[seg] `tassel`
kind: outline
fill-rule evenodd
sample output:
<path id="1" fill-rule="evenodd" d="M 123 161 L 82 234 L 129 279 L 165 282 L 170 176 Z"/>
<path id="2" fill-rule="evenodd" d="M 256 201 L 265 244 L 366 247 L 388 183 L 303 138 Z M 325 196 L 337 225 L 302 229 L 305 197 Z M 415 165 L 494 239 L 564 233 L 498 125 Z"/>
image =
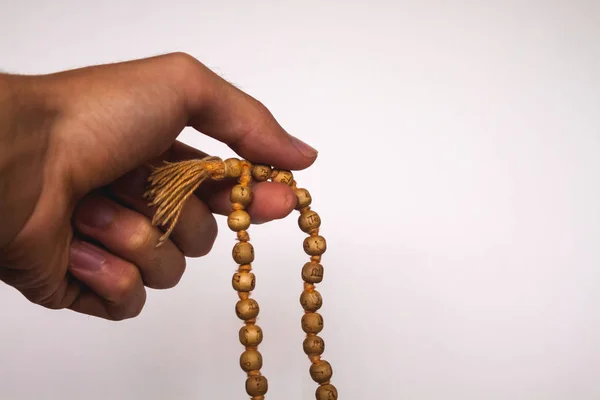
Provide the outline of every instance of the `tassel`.
<path id="1" fill-rule="evenodd" d="M 186 200 L 191 196 L 206 179 L 219 180 L 224 179 L 226 175 L 226 165 L 220 158 L 209 156 L 202 159 L 196 159 L 177 162 L 165 162 L 162 166 L 154 168 L 148 179 L 149 186 L 144 195 L 144 199 L 149 201 L 149 207 L 157 207 L 151 224 L 166 229 L 165 233 L 160 238 L 156 247 L 160 247 L 168 239 L 177 223 Z"/>

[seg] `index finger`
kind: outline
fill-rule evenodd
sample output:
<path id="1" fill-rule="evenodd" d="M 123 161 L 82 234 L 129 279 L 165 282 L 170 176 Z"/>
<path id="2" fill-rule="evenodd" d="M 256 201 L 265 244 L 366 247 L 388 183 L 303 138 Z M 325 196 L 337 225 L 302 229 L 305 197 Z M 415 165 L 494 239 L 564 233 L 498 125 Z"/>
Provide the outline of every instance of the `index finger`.
<path id="1" fill-rule="evenodd" d="M 284 130 L 262 103 L 232 85 L 191 56 L 179 52 L 161 56 L 112 64 L 88 67 L 50 75 L 49 101 L 71 118 L 65 123 L 68 131 L 80 132 L 82 127 L 77 125 L 83 122 L 83 128 L 92 135 L 69 136 L 69 156 L 75 159 L 73 165 L 85 165 L 87 168 L 74 171 L 74 181 L 85 189 L 102 186 L 143 164 L 167 150 L 186 126 L 190 126 L 202 133 L 226 144 L 240 156 L 254 163 L 264 163 L 281 169 L 296 170 L 307 168 L 315 161 L 318 152 Z M 69 123 L 76 125 L 75 130 Z"/>
<path id="2" fill-rule="evenodd" d="M 184 92 L 188 107 L 189 124 L 199 131 L 226 144 L 242 157 L 254 162 L 273 165 L 283 169 L 297 170 L 306 168 L 314 162 L 317 156 L 317 151 L 286 131 L 278 122 L 266 106 L 248 94 L 240 90 L 222 78 L 195 59 L 189 58 L 190 68 L 193 72 Z"/>

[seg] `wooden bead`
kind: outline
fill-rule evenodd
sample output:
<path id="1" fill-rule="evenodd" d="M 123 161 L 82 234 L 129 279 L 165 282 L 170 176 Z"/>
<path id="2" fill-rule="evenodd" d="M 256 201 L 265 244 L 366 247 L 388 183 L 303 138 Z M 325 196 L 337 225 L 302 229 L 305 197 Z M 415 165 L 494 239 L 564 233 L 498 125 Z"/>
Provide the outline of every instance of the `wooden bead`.
<path id="1" fill-rule="evenodd" d="M 305 282 L 315 284 L 313 283 L 318 283 L 322 282 L 324 273 L 324 269 L 322 265 L 318 263 L 314 262 L 305 263 L 302 269 L 302 278 Z"/>
<path id="2" fill-rule="evenodd" d="M 312 198 L 309 191 L 303 188 L 299 188 L 295 190 L 297 201 L 297 203 L 294 209 L 298 210 L 302 209 L 311 205 L 312 202 Z"/>
<path id="3" fill-rule="evenodd" d="M 260 375 L 258 376 L 252 376 L 247 378 L 246 383 L 246 392 L 251 396 L 261 396 L 266 394 L 268 390 L 268 381 L 264 376 Z"/>
<path id="4" fill-rule="evenodd" d="M 240 319 L 244 320 L 248 320 L 253 319 L 257 317 L 259 313 L 259 306 L 257 302 L 253 299 L 245 299 L 239 300 L 236 304 L 236 314 Z"/>
<path id="5" fill-rule="evenodd" d="M 230 201 L 233 203 L 238 203 L 245 207 L 249 205 L 253 198 L 253 193 L 251 188 L 247 186 L 241 185 L 235 185 L 232 189 L 230 195 Z"/>
<path id="6" fill-rule="evenodd" d="M 240 366 L 245 372 L 256 371 L 262 369 L 263 361 L 262 356 L 260 352 L 256 350 L 246 350 L 241 354 L 240 359 Z"/>
<path id="7" fill-rule="evenodd" d="M 327 246 L 325 238 L 319 235 L 314 236 L 310 236 L 304 239 L 303 246 L 305 253 L 312 256 L 315 255 L 321 255 L 326 252 Z"/>
<path id="8" fill-rule="evenodd" d="M 322 298 L 319 292 L 315 290 L 310 291 L 306 290 L 302 292 L 300 298 L 300 302 L 305 311 L 315 312 L 321 308 L 322 304 Z"/>
<path id="9" fill-rule="evenodd" d="M 232 256 L 235 262 L 239 264 L 251 264 L 254 260 L 254 249 L 252 245 L 248 242 L 239 242 L 235 244 L 232 250 Z"/>
<path id="10" fill-rule="evenodd" d="M 241 176 L 242 170 L 242 165 L 241 160 L 234 158 L 229 158 L 224 161 L 225 165 L 225 167 L 226 177 L 231 178 L 236 178 Z"/>
<path id="11" fill-rule="evenodd" d="M 266 165 L 254 165 L 252 169 L 252 177 L 257 181 L 264 181 L 268 180 L 271 176 L 271 167 L 270 167 Z"/>
<path id="12" fill-rule="evenodd" d="M 255 286 L 255 275 L 250 272 L 238 272 L 233 275 L 232 280 L 232 285 L 235 290 L 241 292 L 250 292 L 254 290 Z"/>
<path id="13" fill-rule="evenodd" d="M 262 342 L 263 338 L 263 333 L 261 328 L 258 325 L 253 324 L 247 325 L 242 327 L 239 331 L 239 339 L 241 344 L 248 347 L 256 347 Z"/>
<path id="14" fill-rule="evenodd" d="M 311 377 L 314 381 L 318 383 L 322 383 L 326 382 L 330 380 L 333 374 L 332 368 L 329 362 L 321 360 L 316 363 L 311 365 L 309 372 Z"/>
<path id="15" fill-rule="evenodd" d="M 309 312 L 311 313 L 306 313 L 302 316 L 301 323 L 302 328 L 305 333 L 310 334 L 316 334 L 320 333 L 323 329 L 324 325 L 323 317 L 318 313 L 314 312 Z"/>
<path id="16" fill-rule="evenodd" d="M 290 171 L 284 170 L 273 170 L 271 177 L 273 182 L 283 183 L 284 184 L 291 186 L 293 181 L 293 175 Z"/>
<path id="17" fill-rule="evenodd" d="M 321 221 L 320 217 L 314 210 L 309 210 L 301 213 L 298 219 L 298 224 L 301 230 L 306 233 L 309 233 L 311 230 L 319 228 L 321 225 Z"/>
<path id="18" fill-rule="evenodd" d="M 244 210 L 235 210 L 229 214 L 227 221 L 229 228 L 234 231 L 238 231 L 247 230 L 249 227 L 251 222 L 250 215 Z"/>
<path id="19" fill-rule="evenodd" d="M 303 345 L 303 349 L 305 353 L 309 356 L 318 356 L 322 355 L 325 349 L 325 345 L 324 341 L 321 337 L 317 336 L 310 336 L 304 339 Z"/>
<path id="20" fill-rule="evenodd" d="M 317 388 L 315 394 L 316 400 L 337 400 L 338 398 L 338 392 L 335 386 L 330 384 L 326 384 L 328 385 L 322 385 Z"/>

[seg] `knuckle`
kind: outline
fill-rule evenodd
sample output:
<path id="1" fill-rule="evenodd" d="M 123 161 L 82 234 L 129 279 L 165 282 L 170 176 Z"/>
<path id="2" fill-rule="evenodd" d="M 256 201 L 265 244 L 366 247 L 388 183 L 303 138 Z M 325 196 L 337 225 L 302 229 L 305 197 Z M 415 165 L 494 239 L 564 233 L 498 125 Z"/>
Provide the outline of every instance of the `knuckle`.
<path id="1" fill-rule="evenodd" d="M 110 313 L 111 320 L 116 321 L 116 322 L 125 320 L 129 318 L 128 316 L 121 312 L 115 311 L 114 311 Z"/>
<path id="2" fill-rule="evenodd" d="M 168 257 L 159 257 L 156 259 L 152 260 L 152 273 L 147 274 L 145 278 L 145 285 L 153 289 L 169 289 L 175 287 L 180 281 L 187 267 L 185 257 L 179 252 L 180 256 Z"/>
<path id="3" fill-rule="evenodd" d="M 199 62 L 196 58 L 186 52 L 182 52 L 178 51 L 179 52 L 172 52 L 166 56 L 169 61 L 177 66 L 191 66 L 189 65 L 197 66 Z"/>
<path id="4" fill-rule="evenodd" d="M 137 226 L 130 235 L 127 240 L 126 246 L 128 250 L 134 252 L 147 250 L 151 244 L 151 242 L 155 237 L 155 228 L 150 225 L 146 220 Z"/>
<path id="5" fill-rule="evenodd" d="M 144 307 L 144 303 L 141 303 L 136 306 L 136 307 L 131 309 L 129 315 L 129 319 L 138 317 L 141 313 Z"/>
<path id="6" fill-rule="evenodd" d="M 274 121 L 273 116 L 267 107 L 259 101 L 251 97 L 252 111 L 241 125 L 238 134 L 226 144 L 234 150 L 244 147 L 246 143 L 264 135 L 268 132 L 272 131 L 273 121 Z"/>
<path id="7" fill-rule="evenodd" d="M 31 296 L 26 296 L 33 302 L 48 309 L 57 310 L 61 310 L 70 307 L 80 294 L 80 288 L 76 285 L 67 285 L 63 283 L 57 286 L 40 291 L 38 289 L 37 293 Z"/>
<path id="8" fill-rule="evenodd" d="M 253 111 L 252 116 L 249 120 L 245 130 L 248 135 L 257 134 L 264 131 L 271 123 L 273 119 L 273 116 L 269 109 L 261 102 L 259 100 L 253 99 Z"/>
<path id="9" fill-rule="evenodd" d="M 69 306 L 75 292 L 69 291 L 62 280 L 57 280 L 52 278 L 53 268 L 46 268 L 42 269 L 35 269 L 28 271 L 20 271 L 9 284 L 22 293 L 23 296 L 32 303 L 49 309 L 56 310 L 64 309 Z"/>
<path id="10" fill-rule="evenodd" d="M 63 304 L 62 297 L 58 296 L 56 292 L 50 292 L 42 295 L 38 294 L 31 296 L 26 296 L 31 301 L 43 307 L 53 310 L 59 310 L 65 308 L 65 304 Z"/>
<path id="11" fill-rule="evenodd" d="M 227 144 L 234 149 L 238 149 L 245 146 L 245 144 L 262 136 L 278 131 L 277 129 L 273 129 L 276 124 L 274 117 L 270 110 L 261 102 L 253 98 L 250 99 L 252 104 L 251 111 L 243 124 L 242 124 L 238 134 L 231 143 Z"/>
<path id="12" fill-rule="evenodd" d="M 196 76 L 200 70 L 200 68 L 203 64 L 199 60 L 187 53 L 183 52 L 175 52 L 167 55 L 166 58 L 169 68 L 171 68 L 175 71 L 177 71 L 178 76 L 184 77 L 188 80 L 190 76 Z"/>
<path id="13" fill-rule="evenodd" d="M 274 117 L 273 116 L 271 112 L 267 106 L 262 102 L 256 98 L 252 98 L 254 105 L 256 114 L 261 120 L 265 121 L 269 120 Z"/>
<path id="14" fill-rule="evenodd" d="M 186 241 L 186 245 L 184 249 L 184 254 L 185 256 L 194 258 L 206 256 L 212 249 L 215 243 L 218 233 L 218 224 L 214 218 L 210 218 L 210 219 L 199 222 L 194 231 L 203 233 L 193 236 L 196 237 L 200 237 L 203 239 L 199 240 L 195 239 Z"/>
<path id="15" fill-rule="evenodd" d="M 136 291 L 140 286 L 140 277 L 138 272 L 136 268 L 127 268 L 122 274 L 116 282 L 113 288 L 113 297 L 112 301 L 117 304 L 123 304 L 134 295 Z"/>
<path id="16" fill-rule="evenodd" d="M 121 321 L 134 318 L 140 315 L 145 305 L 146 298 L 145 291 L 139 296 L 137 296 L 128 303 L 112 309 L 109 314 L 111 320 L 116 321 Z"/>
<path id="17" fill-rule="evenodd" d="M 182 255 L 181 257 L 175 257 L 172 268 L 173 270 L 173 277 L 167 285 L 167 288 L 171 288 L 177 285 L 181 279 L 187 267 L 186 258 Z"/>
<path id="18" fill-rule="evenodd" d="M 213 220 L 211 226 L 208 231 L 206 236 L 206 240 L 204 241 L 204 245 L 200 252 L 200 256 L 206 256 L 212 249 L 215 243 L 217 237 L 218 231 L 218 227 L 216 221 Z"/>

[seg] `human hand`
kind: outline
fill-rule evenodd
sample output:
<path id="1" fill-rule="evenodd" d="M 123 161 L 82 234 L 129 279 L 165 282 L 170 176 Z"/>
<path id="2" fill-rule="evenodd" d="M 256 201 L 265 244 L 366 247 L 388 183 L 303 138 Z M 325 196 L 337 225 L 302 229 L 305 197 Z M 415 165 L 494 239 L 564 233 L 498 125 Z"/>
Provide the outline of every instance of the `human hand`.
<path id="1" fill-rule="evenodd" d="M 155 246 L 163 231 L 151 225 L 152 211 L 142 197 L 151 164 L 201 157 L 206 155 L 175 140 L 186 125 L 229 145 L 240 157 L 290 170 L 304 169 L 314 162 L 317 152 L 288 134 L 261 103 L 229 84 L 192 57 L 178 53 L 123 63 L 91 67 L 42 76 L 0 75 L 0 217 L 4 223 L 0 235 L 0 279 L 17 289 L 30 301 L 51 309 L 67 309 L 111 320 L 120 320 L 137 316 L 145 304 L 146 288 L 164 289 L 176 286 L 186 267 L 185 257 L 201 257 L 209 252 L 218 233 L 214 214 L 227 214 L 230 210 L 228 190 L 235 182 L 206 183 L 187 201 L 178 224 L 168 241 L 161 248 Z M 287 185 L 264 181 L 254 186 L 254 199 L 249 211 L 255 223 L 286 217 L 295 207 L 295 195 Z"/>

